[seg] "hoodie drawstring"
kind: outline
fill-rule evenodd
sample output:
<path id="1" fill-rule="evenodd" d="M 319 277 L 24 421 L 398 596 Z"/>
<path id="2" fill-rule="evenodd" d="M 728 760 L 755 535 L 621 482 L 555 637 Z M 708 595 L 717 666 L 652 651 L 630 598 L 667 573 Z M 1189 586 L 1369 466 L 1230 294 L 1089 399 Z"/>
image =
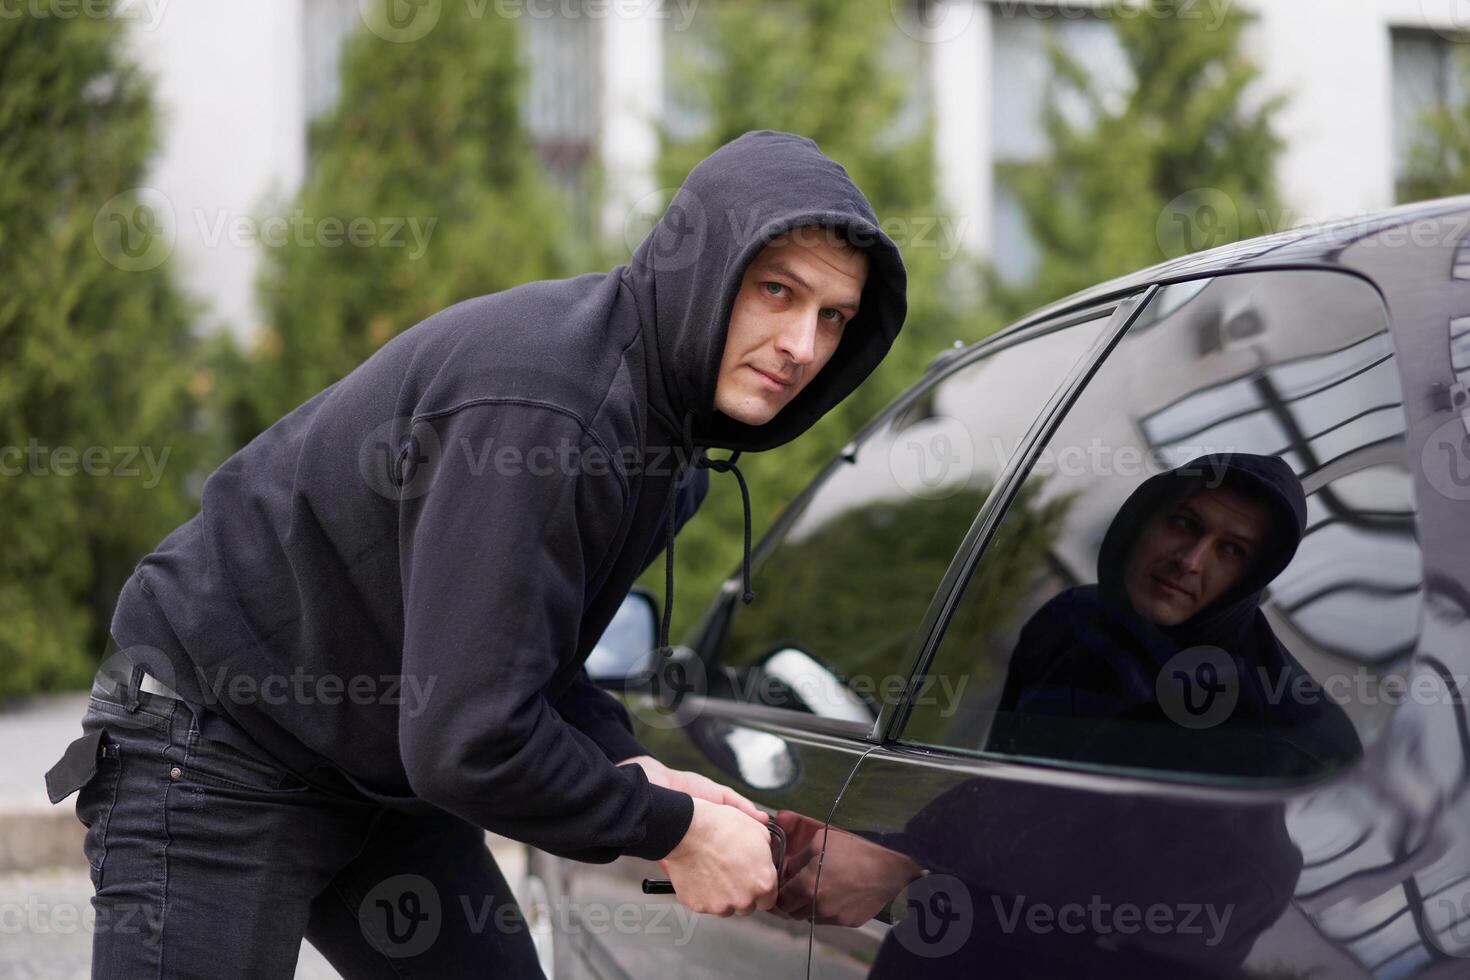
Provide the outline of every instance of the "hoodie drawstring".
<path id="1" fill-rule="evenodd" d="M 679 483 L 690 468 L 704 468 L 716 472 L 732 472 L 737 479 L 742 497 L 744 530 L 743 539 L 742 578 L 743 587 L 742 602 L 749 605 L 755 597 L 750 583 L 750 561 L 752 532 L 750 499 L 747 483 L 737 464 L 741 451 L 735 450 L 727 459 L 710 459 L 703 448 L 696 450 L 692 433 L 692 414 L 685 414 L 683 430 L 683 454 L 669 489 L 666 540 L 665 600 L 659 638 L 658 651 L 660 658 L 672 656 L 668 638 L 671 623 L 674 594 L 674 569 L 677 497 Z"/>

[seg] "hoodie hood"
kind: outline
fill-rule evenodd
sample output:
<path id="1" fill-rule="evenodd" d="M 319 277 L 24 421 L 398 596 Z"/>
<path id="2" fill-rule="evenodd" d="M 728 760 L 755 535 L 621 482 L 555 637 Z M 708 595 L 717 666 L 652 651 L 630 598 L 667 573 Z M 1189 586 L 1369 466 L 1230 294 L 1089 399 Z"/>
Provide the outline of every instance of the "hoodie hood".
<path id="1" fill-rule="evenodd" d="M 744 523 L 742 573 L 744 603 L 755 599 L 750 587 L 751 511 L 748 486 L 737 464 L 741 452 L 770 450 L 795 439 L 854 390 L 877 367 L 896 339 L 906 314 L 906 273 L 897 247 L 881 229 L 868 201 L 841 166 L 824 155 L 813 140 L 787 133 L 756 130 L 725 144 L 695 167 L 623 271 L 652 342 L 645 343 L 650 422 L 663 430 L 662 436 L 680 449 L 679 473 L 670 485 L 667 507 L 665 600 L 658 646 L 660 657 L 668 658 L 674 587 L 675 498 L 680 480 L 688 467 L 733 473 L 741 491 Z M 845 327 L 839 345 L 821 371 L 766 424 L 754 426 L 733 419 L 714 409 L 715 393 L 733 305 L 748 264 L 778 235 L 806 226 L 830 229 L 865 251 L 870 265 L 858 312 Z M 727 459 L 710 459 L 703 450 L 711 448 L 731 450 Z"/>
<path id="2" fill-rule="evenodd" d="M 669 436 L 682 440 L 687 426 L 697 446 L 746 451 L 770 450 L 793 440 L 852 392 L 879 364 L 896 339 L 906 314 L 906 273 L 897 247 L 881 229 L 869 203 L 842 166 L 825 156 L 812 140 L 787 133 L 757 130 L 730 141 L 693 168 L 664 213 L 635 252 L 625 274 L 653 343 L 646 344 L 651 413 Z M 747 265 L 773 238 L 804 225 L 837 229 L 868 254 L 869 270 L 858 313 L 846 326 L 837 350 L 816 377 L 767 424 L 752 427 L 715 410 L 714 397 L 731 311 Z"/>
<path id="3" fill-rule="evenodd" d="M 1288 465 L 1275 457 L 1233 453 L 1207 455 L 1139 484 L 1111 522 L 1099 553 L 1099 584 L 1073 587 L 1052 598 L 1025 625 L 1010 664 L 990 745 L 997 751 L 1196 772 L 1234 773 L 1258 777 L 1315 775 L 1348 763 L 1362 753 L 1352 722 L 1277 638 L 1259 607 L 1268 584 L 1291 562 L 1305 531 L 1307 511 L 1302 485 Z M 1146 522 L 1199 489 L 1223 486 L 1241 488 L 1267 501 L 1273 518 L 1247 575 L 1214 603 L 1176 626 L 1158 626 L 1133 609 L 1123 584 L 1125 565 Z M 1209 733 L 1179 728 L 1184 692 L 1172 685 L 1167 701 L 1159 684 L 1179 676 L 1177 656 L 1210 647 L 1217 653 L 1206 656 L 1211 674 L 1232 700 L 1225 717 L 1208 723 Z M 1059 715 L 1073 718 L 1135 722 L 1144 727 L 1060 727 L 1026 722 L 1027 715 Z"/>
<path id="4" fill-rule="evenodd" d="M 1305 496 L 1300 482 L 1288 464 L 1276 457 L 1244 453 L 1219 453 L 1199 457 L 1180 467 L 1151 477 L 1138 486 L 1116 514 L 1104 538 L 1098 560 L 1098 589 L 1103 600 L 1131 609 L 1124 587 L 1124 569 L 1141 532 L 1152 516 L 1171 509 L 1199 490 L 1226 486 L 1240 490 L 1266 502 L 1272 516 L 1271 525 L 1264 536 L 1259 551 L 1243 579 L 1211 605 L 1174 627 L 1156 627 L 1183 646 L 1217 642 L 1222 637 L 1235 635 L 1258 609 L 1269 583 L 1289 565 L 1305 532 L 1307 515 Z"/>

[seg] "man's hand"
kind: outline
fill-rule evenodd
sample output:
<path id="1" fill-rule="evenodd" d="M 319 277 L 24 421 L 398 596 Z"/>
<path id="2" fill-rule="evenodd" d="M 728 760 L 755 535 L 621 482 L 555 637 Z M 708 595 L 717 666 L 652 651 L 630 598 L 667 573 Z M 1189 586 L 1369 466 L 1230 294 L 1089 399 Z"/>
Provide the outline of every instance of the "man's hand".
<path id="1" fill-rule="evenodd" d="M 729 788 L 695 772 L 670 769 L 650 756 L 644 755 L 624 760 L 617 765 L 637 764 L 643 769 L 650 783 L 672 790 L 686 793 L 694 798 L 739 809 L 765 826 L 767 816 L 753 802 Z"/>
<path id="2" fill-rule="evenodd" d="M 764 816 L 757 820 L 733 806 L 717 804 L 696 796 L 693 817 L 688 831 L 678 845 L 659 863 L 673 884 L 678 900 L 693 911 L 723 916 L 752 914 L 756 909 L 772 909 L 777 896 L 777 873 L 771 858 L 770 839 Z"/>

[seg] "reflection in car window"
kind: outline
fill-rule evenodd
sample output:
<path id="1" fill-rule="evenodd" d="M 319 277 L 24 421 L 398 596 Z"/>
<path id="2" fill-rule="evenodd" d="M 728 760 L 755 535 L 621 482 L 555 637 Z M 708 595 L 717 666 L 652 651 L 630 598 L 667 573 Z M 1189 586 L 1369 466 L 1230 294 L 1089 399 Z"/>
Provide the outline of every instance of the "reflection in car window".
<path id="1" fill-rule="evenodd" d="M 1025 432 L 1079 359 L 1097 339 L 1109 313 L 1103 312 L 1014 344 L 943 375 L 863 439 L 854 452 L 836 463 L 793 516 L 779 541 L 764 548 L 752 575 L 756 600 L 748 607 L 732 602 L 722 641 L 716 639 L 709 685 L 710 695 L 804 712 L 869 729 L 884 700 L 896 700 L 906 679 L 907 645 L 956 550 Z"/>
<path id="2" fill-rule="evenodd" d="M 973 571 L 905 724 L 904 740 L 966 751 L 1098 768 L 1173 772 L 1214 777 L 1285 780 L 1320 775 L 1352 763 L 1385 723 L 1392 708 L 1383 698 L 1354 696 L 1404 661 L 1414 643 L 1421 587 L 1400 387 L 1382 301 L 1366 282 L 1336 272 L 1284 271 L 1220 277 L 1162 288 L 1097 372 L 1042 451 Z"/>

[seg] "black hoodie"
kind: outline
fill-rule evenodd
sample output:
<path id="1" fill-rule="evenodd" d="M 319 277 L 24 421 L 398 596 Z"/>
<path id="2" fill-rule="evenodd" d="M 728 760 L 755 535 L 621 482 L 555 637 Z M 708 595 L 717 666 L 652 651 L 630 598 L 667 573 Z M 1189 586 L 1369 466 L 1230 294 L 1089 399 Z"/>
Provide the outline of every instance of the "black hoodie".
<path id="1" fill-rule="evenodd" d="M 988 747 L 994 751 L 1122 765 L 1258 776 L 1293 777 L 1322 774 L 1358 758 L 1362 749 L 1350 721 L 1276 638 L 1259 606 L 1269 583 L 1289 565 L 1306 528 L 1307 510 L 1301 483 L 1286 463 L 1275 457 L 1229 452 L 1200 457 L 1176 469 L 1152 477 L 1136 488 L 1112 520 L 1099 552 L 1097 585 L 1068 589 L 1043 606 L 1024 627 L 1014 654 Z M 1140 533 L 1152 515 L 1167 512 L 1201 488 L 1223 485 L 1238 487 L 1267 502 L 1272 522 L 1246 575 L 1230 591 L 1180 624 L 1160 627 L 1136 613 L 1124 588 L 1125 567 Z M 1235 701 L 1221 718 L 1201 714 L 1198 730 L 1183 709 L 1185 697 L 1206 705 L 1204 686 L 1181 688 L 1202 676 Z"/>
<path id="2" fill-rule="evenodd" d="M 186 699 L 223 714 L 269 756 L 317 785 L 343 786 L 411 812 L 437 808 L 552 853 L 602 863 L 623 854 L 660 859 L 682 839 L 693 813 L 689 796 L 650 785 L 640 767 L 612 763 L 642 752 L 622 705 L 590 684 L 581 666 L 635 580 L 675 532 L 674 496 L 684 479 L 679 519 L 693 513 L 708 478 L 698 468 L 733 469 L 703 449 L 764 450 L 794 439 L 853 390 L 886 355 L 904 319 L 906 281 L 899 253 L 844 170 L 804 137 L 760 131 L 733 140 L 697 166 L 628 266 L 560 281 L 536 282 L 451 306 L 394 338 L 351 373 L 288 414 L 227 460 L 205 482 L 202 509 L 141 561 L 121 595 L 111 629 L 119 645 L 161 650 L 156 671 Z M 840 228 L 869 254 L 869 275 L 860 306 L 827 366 L 766 426 L 745 426 L 713 410 L 714 393 L 729 317 L 746 264 L 776 235 L 808 224 Z"/>

